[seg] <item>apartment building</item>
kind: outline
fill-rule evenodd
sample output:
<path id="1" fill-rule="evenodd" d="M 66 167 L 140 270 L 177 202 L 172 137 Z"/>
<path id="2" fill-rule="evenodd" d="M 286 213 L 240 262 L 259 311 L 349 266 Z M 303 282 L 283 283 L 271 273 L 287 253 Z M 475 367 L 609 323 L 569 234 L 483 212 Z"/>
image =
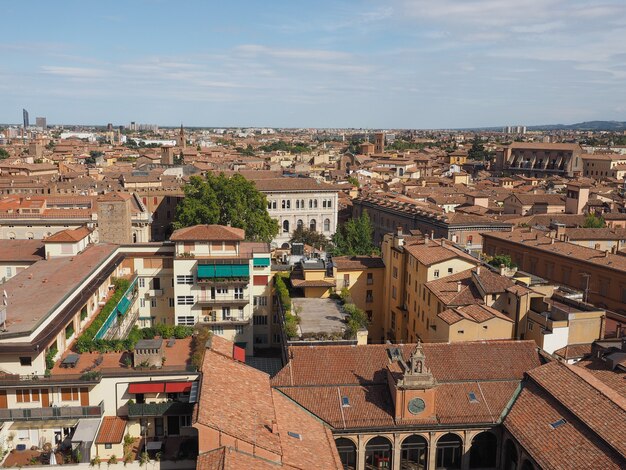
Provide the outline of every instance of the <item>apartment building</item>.
<path id="1" fill-rule="evenodd" d="M 626 173 L 626 155 L 614 154 L 595 153 L 593 154 L 586 154 L 582 156 L 583 164 L 583 176 L 594 179 L 613 178 L 620 180 L 623 180 Z"/>
<path id="2" fill-rule="evenodd" d="M 384 320 L 380 331 L 370 333 L 383 342 L 387 339 L 399 341 L 417 341 L 420 337 L 417 333 L 418 322 L 425 322 L 423 314 L 425 298 L 425 283 L 476 267 L 480 262 L 443 239 L 433 240 L 428 237 L 424 239 L 404 234 L 400 228 L 394 233 L 385 234 L 381 248 L 383 260 L 386 268 L 385 273 L 382 308 Z"/>
<path id="3" fill-rule="evenodd" d="M 556 176 L 574 177 L 582 175 L 583 170 L 583 149 L 579 144 L 559 143 L 519 142 L 513 142 L 496 153 L 495 171 L 505 172 L 537 177 Z"/>
<path id="4" fill-rule="evenodd" d="M 269 345 L 269 315 L 271 307 L 271 283 L 270 252 L 268 244 L 244 241 L 245 233 L 242 229 L 216 225 L 199 225 L 176 230 L 169 239 L 175 244 L 173 268 L 175 308 L 175 325 L 193 325 L 206 322 L 214 333 L 234 342 L 246 350 L 247 354 L 252 355 L 254 344 Z"/>
<path id="5" fill-rule="evenodd" d="M 606 332 L 614 334 L 620 331 L 626 323 L 626 258 L 611 253 L 558 240 L 541 232 L 530 229 L 517 229 L 507 233 L 487 233 L 483 235 L 485 253 L 491 256 L 507 253 L 520 269 L 558 284 L 583 291 L 588 301 L 599 307 L 613 311 L 617 315 L 607 312 Z"/>

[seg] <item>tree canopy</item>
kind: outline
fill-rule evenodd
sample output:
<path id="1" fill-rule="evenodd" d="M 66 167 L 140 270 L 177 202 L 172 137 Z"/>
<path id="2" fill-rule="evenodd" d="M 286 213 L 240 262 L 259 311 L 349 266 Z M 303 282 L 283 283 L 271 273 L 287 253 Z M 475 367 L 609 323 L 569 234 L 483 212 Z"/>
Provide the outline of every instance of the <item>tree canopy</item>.
<path id="1" fill-rule="evenodd" d="M 373 242 L 372 236 L 373 232 L 373 227 L 366 211 L 358 218 L 349 220 L 348 222 L 339 228 L 332 238 L 333 245 L 332 254 L 336 256 L 370 255 L 379 251 Z"/>
<path id="2" fill-rule="evenodd" d="M 185 197 L 177 207 L 173 228 L 177 229 L 200 224 L 213 224 L 228 225 L 245 230 L 247 240 L 269 242 L 278 234 L 278 223 L 267 213 L 267 206 L 266 197 L 256 189 L 254 184 L 238 174 L 228 177 L 223 174 L 217 175 L 209 174 L 204 178 L 197 176 L 192 176 L 184 188 Z"/>
<path id="3" fill-rule="evenodd" d="M 6 149 L 0 148 L 0 159 L 4 160 L 5 159 L 9 157 L 9 153 L 5 150 Z"/>
<path id="4" fill-rule="evenodd" d="M 308 229 L 303 226 L 299 226 L 293 231 L 290 243 L 303 243 L 312 246 L 312 247 L 325 250 L 327 246 L 329 241 L 322 233 L 312 230 Z"/>
<path id="5" fill-rule="evenodd" d="M 601 216 L 597 216 L 594 214 L 588 214 L 585 219 L 583 226 L 585 228 L 603 228 L 606 226 L 605 219 Z"/>
<path id="6" fill-rule="evenodd" d="M 468 152 L 468 158 L 473 160 L 477 160 L 481 161 L 485 159 L 487 155 L 487 153 L 484 148 L 481 138 L 476 134 L 472 142 L 472 146 Z"/>

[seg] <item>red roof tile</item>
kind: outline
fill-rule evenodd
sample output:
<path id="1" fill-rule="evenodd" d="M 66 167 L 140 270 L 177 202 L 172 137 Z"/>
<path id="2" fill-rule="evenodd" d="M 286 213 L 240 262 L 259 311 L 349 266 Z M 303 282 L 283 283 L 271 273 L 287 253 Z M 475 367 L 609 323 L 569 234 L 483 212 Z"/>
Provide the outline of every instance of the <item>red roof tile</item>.
<path id="1" fill-rule="evenodd" d="M 121 443 L 125 433 L 127 421 L 117 416 L 105 416 L 101 424 L 96 440 L 96 444 L 108 444 Z"/>

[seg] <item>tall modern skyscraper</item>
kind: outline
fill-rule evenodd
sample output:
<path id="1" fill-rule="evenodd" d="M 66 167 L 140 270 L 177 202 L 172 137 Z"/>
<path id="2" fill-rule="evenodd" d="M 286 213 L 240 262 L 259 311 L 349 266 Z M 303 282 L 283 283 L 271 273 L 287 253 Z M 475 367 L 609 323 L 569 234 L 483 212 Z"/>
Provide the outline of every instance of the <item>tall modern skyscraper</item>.
<path id="1" fill-rule="evenodd" d="M 24 128 L 28 128 L 29 126 L 29 115 L 27 110 L 25 109 L 23 109 L 23 124 Z"/>

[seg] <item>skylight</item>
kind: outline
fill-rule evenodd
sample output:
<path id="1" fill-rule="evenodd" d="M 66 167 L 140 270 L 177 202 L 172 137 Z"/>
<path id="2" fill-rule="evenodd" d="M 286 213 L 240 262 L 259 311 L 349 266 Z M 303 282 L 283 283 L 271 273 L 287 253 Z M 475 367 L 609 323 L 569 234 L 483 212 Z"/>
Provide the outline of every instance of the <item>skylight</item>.
<path id="1" fill-rule="evenodd" d="M 550 424 L 550 428 L 555 429 L 567 423 L 567 421 L 566 420 L 562 418 Z"/>
<path id="2" fill-rule="evenodd" d="M 301 434 L 289 431 L 288 430 L 288 435 L 293 438 L 300 440 L 302 440 L 302 438 Z"/>
<path id="3" fill-rule="evenodd" d="M 342 406 L 343 407 L 348 407 L 350 406 L 349 399 L 347 396 L 343 396 L 342 398 L 341 396 Z"/>
<path id="4" fill-rule="evenodd" d="M 470 403 L 477 403 L 479 402 L 477 398 L 475 393 L 473 392 L 469 392 L 468 395 Z"/>

